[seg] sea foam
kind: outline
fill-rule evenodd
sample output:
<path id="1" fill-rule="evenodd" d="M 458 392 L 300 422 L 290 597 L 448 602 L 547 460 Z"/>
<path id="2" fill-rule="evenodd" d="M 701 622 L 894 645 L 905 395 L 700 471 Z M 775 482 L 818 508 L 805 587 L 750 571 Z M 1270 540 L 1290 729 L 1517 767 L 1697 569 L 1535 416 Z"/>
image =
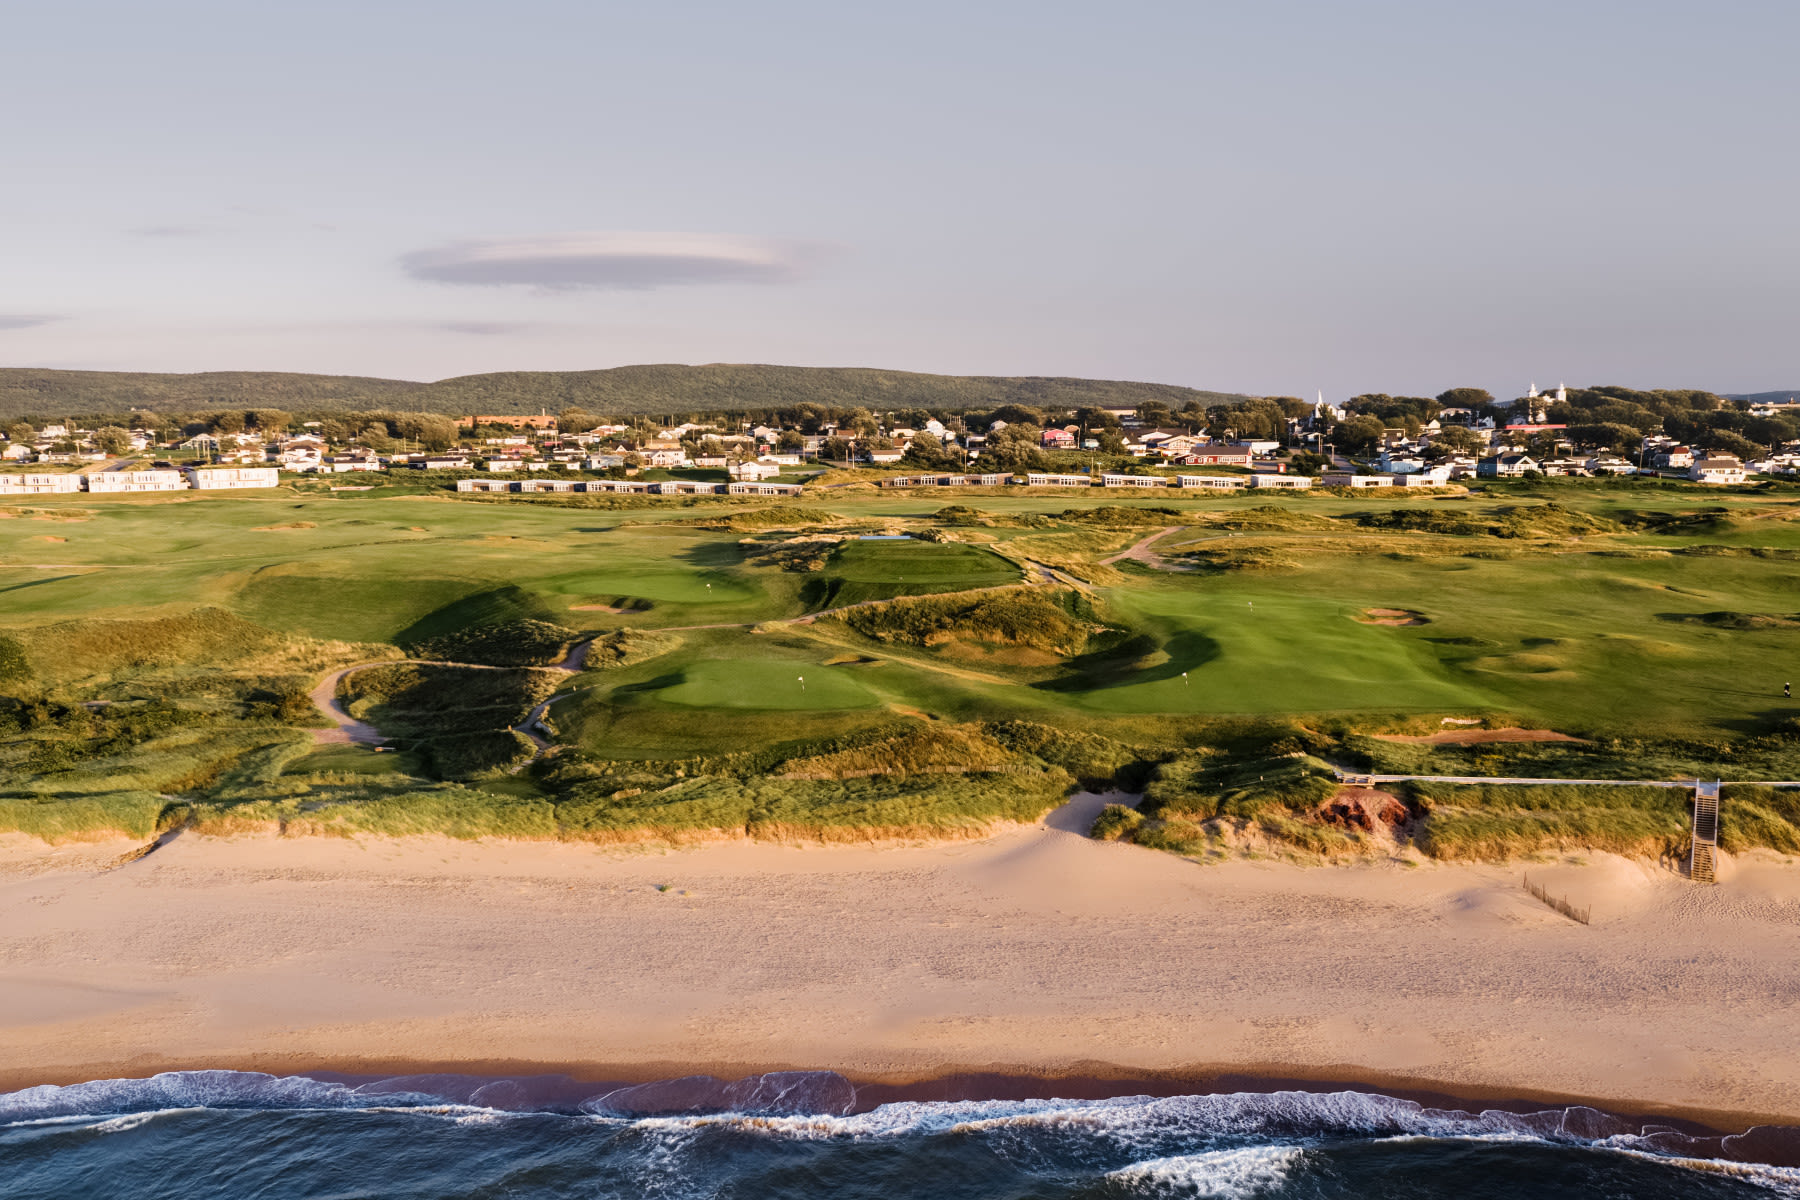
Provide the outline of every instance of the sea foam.
<path id="1" fill-rule="evenodd" d="M 0 1125 L 121 1117 L 189 1109 L 378 1110 L 485 1123 L 487 1115 L 557 1113 L 679 1138 L 680 1131 L 727 1125 L 752 1136 L 797 1140 L 884 1140 L 941 1134 L 982 1137 L 1026 1146 L 1042 1134 L 1155 1163 L 1236 1151 L 1247 1141 L 1279 1145 L 1338 1138 L 1502 1138 L 1613 1148 L 1673 1159 L 1737 1162 L 1800 1169 L 1800 1129 L 1766 1126 L 1727 1136 L 1699 1136 L 1664 1125 L 1641 1125 L 1584 1105 L 1530 1112 L 1439 1110 L 1408 1100 L 1359 1091 L 1242 1093 L 1077 1100 L 895 1102 L 857 1113 L 855 1088 L 842 1075 L 823 1071 L 770 1073 L 733 1081 L 696 1077 L 630 1085 L 584 1085 L 554 1076 L 520 1080 L 418 1075 L 348 1082 L 250 1072 L 194 1071 L 57 1086 L 46 1085 L 0 1095 Z"/>

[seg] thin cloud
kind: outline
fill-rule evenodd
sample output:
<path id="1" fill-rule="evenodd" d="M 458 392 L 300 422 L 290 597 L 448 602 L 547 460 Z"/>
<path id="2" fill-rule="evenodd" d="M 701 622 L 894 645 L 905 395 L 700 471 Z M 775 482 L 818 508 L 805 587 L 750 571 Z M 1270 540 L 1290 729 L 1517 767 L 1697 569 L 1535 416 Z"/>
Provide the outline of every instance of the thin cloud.
<path id="1" fill-rule="evenodd" d="M 545 327 L 539 323 L 524 322 L 462 320 L 438 322 L 434 328 L 451 333 L 475 336 L 501 336 L 538 330 Z"/>
<path id="2" fill-rule="evenodd" d="M 814 243 L 724 234 L 653 232 L 587 232 L 516 238 L 469 240 L 403 255 L 401 266 L 416 280 L 472 285 L 526 285 L 555 290 L 590 289 L 642 290 L 666 286 L 729 283 L 779 284 L 799 279 L 824 250 Z"/>
<path id="3" fill-rule="evenodd" d="M 65 319 L 56 315 L 12 314 L 0 313 L 0 331 L 30 329 Z"/>

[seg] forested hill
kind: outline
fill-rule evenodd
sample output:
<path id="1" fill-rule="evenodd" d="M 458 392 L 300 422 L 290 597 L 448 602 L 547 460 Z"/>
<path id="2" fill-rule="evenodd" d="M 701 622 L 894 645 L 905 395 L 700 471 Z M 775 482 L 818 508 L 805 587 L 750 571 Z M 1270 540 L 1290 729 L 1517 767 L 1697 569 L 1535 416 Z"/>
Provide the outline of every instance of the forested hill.
<path id="1" fill-rule="evenodd" d="M 134 408 L 169 413 L 265 407 L 297 412 L 420 410 L 450 415 L 555 412 L 572 406 L 600 414 L 663 413 L 770 409 L 803 403 L 872 409 L 970 407 L 1015 403 L 1041 407 L 1132 406 L 1158 400 L 1175 410 L 1194 400 L 1205 406 L 1242 400 L 1243 396 L 1160 384 L 1045 377 L 961 377 L 869 369 L 715 364 L 699 366 L 647 365 L 574 372 L 508 372 L 465 376 L 427 383 L 359 377 L 267 372 L 164 374 L 0 368 L 0 420 L 40 419 L 123 413 Z"/>

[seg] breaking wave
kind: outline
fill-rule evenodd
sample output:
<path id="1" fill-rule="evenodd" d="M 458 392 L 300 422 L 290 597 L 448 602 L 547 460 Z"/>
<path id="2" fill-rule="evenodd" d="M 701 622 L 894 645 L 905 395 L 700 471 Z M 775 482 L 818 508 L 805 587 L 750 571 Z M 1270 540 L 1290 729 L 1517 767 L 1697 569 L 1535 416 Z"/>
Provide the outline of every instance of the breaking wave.
<path id="1" fill-rule="evenodd" d="M 1404 1170 L 1407 1179 L 1443 1176 L 1444 1194 L 1518 1174 L 1521 1195 L 1560 1195 L 1557 1181 L 1587 1174 L 1585 1189 L 1634 1195 L 1800 1194 L 1800 1129 L 1766 1126 L 1727 1136 L 1636 1122 L 1583 1105 L 1528 1112 L 1442 1109 L 1368 1092 L 1277 1092 L 1074 1100 L 895 1102 L 861 1110 L 850 1081 L 832 1072 L 778 1072 L 729 1081 L 703 1076 L 644 1083 L 591 1084 L 556 1076 L 498 1079 L 441 1074 L 357 1079 L 198 1071 L 27 1089 L 0 1096 L 0 1177 L 33 1180 L 21 1195 L 76 1196 L 100 1163 L 153 1145 L 156 1154 L 112 1163 L 208 1161 L 206 1178 L 221 1179 L 219 1160 L 270 1173 L 266 1180 L 234 1179 L 215 1190 L 157 1191 L 162 1174 L 117 1194 L 159 1196 L 368 1194 L 445 1197 L 492 1194 L 526 1176 L 547 1180 L 518 1194 L 614 1196 L 868 1196 L 891 1200 L 942 1194 L 947 1163 L 968 1177 L 1017 1183 L 994 1194 L 1121 1197 L 1345 1196 L 1383 1191 L 1383 1173 Z M 463 1182 L 451 1165 L 470 1161 L 489 1173 Z"/>

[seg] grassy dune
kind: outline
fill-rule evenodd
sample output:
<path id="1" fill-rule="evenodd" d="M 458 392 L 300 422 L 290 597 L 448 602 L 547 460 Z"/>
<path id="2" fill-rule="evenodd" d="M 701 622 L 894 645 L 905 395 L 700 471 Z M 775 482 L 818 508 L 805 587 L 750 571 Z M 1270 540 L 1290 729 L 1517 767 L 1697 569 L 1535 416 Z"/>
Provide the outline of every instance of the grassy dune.
<path id="1" fill-rule="evenodd" d="M 721 503 L 600 509 L 462 500 L 422 488 L 20 505 L 0 528 L 0 827 L 60 838 L 106 828 L 147 836 L 176 812 L 204 827 L 327 832 L 442 830 L 465 836 L 600 838 L 951 836 L 1044 810 L 1075 783 L 1148 789 L 1143 816 L 1113 818 L 1119 836 L 1203 855 L 1242 833 L 1323 854 L 1356 849 L 1359 838 L 1318 818 L 1325 762 L 1393 772 L 1603 778 L 1800 778 L 1800 713 L 1779 692 L 1800 647 L 1800 492 L 1564 483 L 1496 486 L 1468 496 L 1082 497 L 1003 491 L 970 498 L 844 490 L 789 508 Z M 1680 793 L 1627 803 L 1616 792 L 1492 791 L 1412 794 L 1414 843 L 1429 853 L 1480 858 L 1573 844 L 1653 851 L 1685 828 Z M 349 676 L 348 705 L 395 740 L 388 750 L 311 746 L 318 717 L 303 694 L 334 666 L 405 656 L 514 668 L 386 667 Z M 1587 741 L 1458 747 L 1381 742 L 1377 732 L 1432 732 L 1444 717 L 1559 729 Z M 1726 845 L 1800 846 L 1786 793 L 1746 794 L 1726 805 Z M 509 727 L 554 690 L 554 752 L 544 757 Z M 1156 544 L 1170 569 L 1099 561 L 1159 527 L 1180 527 Z M 592 636 L 588 669 L 576 677 L 536 670 Z M 1042 583 L 1030 562 L 1062 565 L 1079 586 Z M 854 539 L 870 529 L 921 535 L 901 542 Z"/>

